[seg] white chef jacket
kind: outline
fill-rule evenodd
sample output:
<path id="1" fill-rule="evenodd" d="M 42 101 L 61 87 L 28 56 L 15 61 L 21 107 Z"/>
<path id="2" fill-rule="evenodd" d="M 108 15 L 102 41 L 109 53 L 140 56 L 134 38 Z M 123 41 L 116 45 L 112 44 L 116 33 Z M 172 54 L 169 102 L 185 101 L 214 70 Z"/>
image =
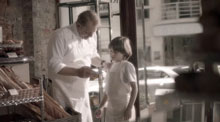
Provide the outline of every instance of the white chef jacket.
<path id="1" fill-rule="evenodd" d="M 60 70 L 66 66 L 70 67 L 79 68 L 83 66 L 91 66 L 91 58 L 99 56 L 97 52 L 97 40 L 95 32 L 93 36 L 85 40 L 80 37 L 77 31 L 76 24 L 75 24 L 56 30 L 50 41 L 48 47 L 48 72 L 49 78 L 51 78 L 53 82 L 52 84 L 53 92 L 53 97 L 64 107 L 71 107 L 82 114 L 82 122 L 92 122 L 92 118 L 89 99 L 88 90 L 88 84 L 89 78 L 81 78 L 74 76 L 66 76 L 57 74 Z"/>
<path id="2" fill-rule="evenodd" d="M 126 109 L 130 99 L 131 89 L 129 82 L 135 82 L 137 81 L 136 76 L 136 72 L 134 66 L 130 62 L 126 61 L 122 61 L 120 62 L 113 63 L 113 64 L 106 77 L 106 81 L 105 91 L 108 98 L 106 110 L 106 115 L 105 122 L 130 122 L 135 120 L 135 112 L 134 107 L 133 105 L 132 112 L 132 116 L 129 121 L 124 121 L 124 115 L 125 109 Z"/>

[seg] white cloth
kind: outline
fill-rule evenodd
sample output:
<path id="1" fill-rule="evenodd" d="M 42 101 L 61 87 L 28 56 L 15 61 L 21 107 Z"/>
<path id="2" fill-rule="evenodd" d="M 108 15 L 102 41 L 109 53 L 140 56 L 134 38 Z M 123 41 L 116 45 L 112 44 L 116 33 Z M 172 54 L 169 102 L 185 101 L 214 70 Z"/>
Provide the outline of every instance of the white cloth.
<path id="1" fill-rule="evenodd" d="M 133 106 L 132 112 L 132 116 L 130 120 L 128 121 L 124 121 L 124 118 L 123 120 L 125 110 L 129 102 L 130 98 L 131 88 L 129 82 L 136 82 L 136 74 L 134 66 L 130 62 L 126 61 L 120 61 L 122 62 L 113 63 L 113 64 L 106 77 L 106 84 L 105 91 L 107 95 L 108 98 L 106 112 L 106 118 L 105 122 L 127 122 L 134 121 L 135 117 L 135 111 Z"/>
<path id="2" fill-rule="evenodd" d="M 79 68 L 83 66 L 90 66 L 91 64 L 91 58 L 99 56 L 97 52 L 97 43 L 96 38 L 97 40 L 95 33 L 93 36 L 86 40 L 81 38 L 80 37 L 77 31 L 76 24 L 75 24 L 62 28 L 56 31 L 52 37 L 48 45 L 48 72 L 49 78 L 51 78 L 53 82 L 52 86 L 53 90 L 53 96 L 64 108 L 67 107 L 71 107 L 82 114 L 82 122 L 92 122 L 92 118 L 89 99 L 88 90 L 88 78 L 82 78 L 71 76 L 66 76 L 57 74 L 62 68 L 66 66 L 70 67 Z"/>

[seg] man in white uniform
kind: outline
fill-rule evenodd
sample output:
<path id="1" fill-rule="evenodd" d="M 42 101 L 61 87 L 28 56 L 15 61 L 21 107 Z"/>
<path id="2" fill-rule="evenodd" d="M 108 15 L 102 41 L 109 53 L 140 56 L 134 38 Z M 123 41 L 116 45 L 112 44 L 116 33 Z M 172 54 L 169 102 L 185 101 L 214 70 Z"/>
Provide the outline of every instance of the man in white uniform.
<path id="1" fill-rule="evenodd" d="M 88 85 L 89 77 L 92 77 L 97 74 L 90 68 L 91 64 L 95 66 L 100 66 L 103 62 L 99 57 L 97 50 L 97 39 L 95 33 L 100 22 L 100 18 L 92 11 L 83 11 L 78 17 L 77 21 L 73 24 L 69 26 L 60 29 L 55 32 L 50 40 L 48 47 L 48 70 L 49 78 L 52 80 L 53 96 L 64 108 L 71 108 L 76 111 L 81 113 L 82 117 L 82 122 L 92 122 L 92 118 L 89 100 L 88 89 Z"/>

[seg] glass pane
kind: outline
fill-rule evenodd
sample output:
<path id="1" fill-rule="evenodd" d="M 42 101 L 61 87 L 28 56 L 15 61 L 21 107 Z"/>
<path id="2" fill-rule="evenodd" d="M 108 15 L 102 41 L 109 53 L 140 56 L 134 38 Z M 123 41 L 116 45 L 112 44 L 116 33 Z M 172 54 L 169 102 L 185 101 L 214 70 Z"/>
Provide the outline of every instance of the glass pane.
<path id="1" fill-rule="evenodd" d="M 150 9 L 145 9 L 144 12 L 144 16 L 145 18 L 149 18 L 150 15 L 149 10 Z"/>
<path id="2" fill-rule="evenodd" d="M 175 96 L 176 83 L 175 79 L 183 74 L 194 72 L 199 73 L 204 71 L 204 64 L 193 57 L 195 51 L 198 47 L 198 33 L 202 32 L 201 28 L 196 28 L 196 24 L 198 24 L 198 15 L 201 15 L 199 10 L 200 6 L 199 0 L 194 0 L 192 5 L 192 0 L 187 0 L 180 2 L 182 0 L 163 0 L 159 1 L 151 0 L 137 0 L 136 12 L 137 32 L 137 37 L 138 67 L 140 104 L 141 122 L 149 121 L 150 122 L 196 122 L 204 120 L 204 106 L 202 101 L 195 102 L 191 99 L 181 98 L 181 96 Z M 191 21 L 184 19 L 196 17 L 197 15 L 197 20 Z M 145 8 L 142 8 L 143 3 Z"/>
<path id="3" fill-rule="evenodd" d="M 213 115 L 213 121 L 215 122 L 219 122 L 220 120 L 220 115 L 219 117 L 220 113 L 220 102 L 214 102 Z"/>
<path id="4" fill-rule="evenodd" d="M 146 56 L 146 52 L 147 54 L 149 50 L 148 42 L 147 44 L 143 37 L 143 26 L 144 12 L 141 8 L 141 4 L 143 1 L 139 0 L 136 1 L 140 3 L 140 4 L 137 4 L 136 11 L 137 19 L 136 23 L 137 27 L 137 43 L 138 61 L 138 75 L 139 81 L 139 96 L 140 108 L 141 120 L 145 121 L 149 118 L 147 118 L 148 114 L 148 108 L 147 110 L 148 104 L 148 97 L 146 81 L 146 77 L 147 75 L 145 70 L 146 61 L 149 60 Z M 145 2 L 147 2 L 146 0 Z"/>
<path id="5" fill-rule="evenodd" d="M 147 6 L 149 5 L 149 0 L 144 0 L 144 5 Z"/>
<path id="6" fill-rule="evenodd" d="M 195 117 L 194 118 L 195 122 L 201 122 L 202 120 L 202 104 L 195 104 L 195 108 L 194 111 L 195 109 L 194 113 Z"/>
<path id="7" fill-rule="evenodd" d="M 136 7 L 141 7 L 142 3 L 142 0 L 136 0 Z"/>
<path id="8" fill-rule="evenodd" d="M 192 108 L 193 110 L 193 106 L 189 104 L 190 105 L 185 104 L 187 105 L 183 105 L 182 112 L 182 121 L 186 121 L 184 122 L 188 121 L 192 121 L 192 116 L 193 112 Z"/>

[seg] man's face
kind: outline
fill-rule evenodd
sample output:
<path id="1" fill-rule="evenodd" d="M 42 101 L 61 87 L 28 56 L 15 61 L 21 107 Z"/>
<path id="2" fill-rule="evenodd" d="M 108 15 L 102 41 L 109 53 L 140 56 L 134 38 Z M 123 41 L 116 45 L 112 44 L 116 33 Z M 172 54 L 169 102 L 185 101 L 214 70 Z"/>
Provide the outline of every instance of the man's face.
<path id="1" fill-rule="evenodd" d="M 89 39 L 87 38 L 92 37 L 93 33 L 96 32 L 97 28 L 97 25 L 95 25 L 91 22 L 88 22 L 87 25 L 83 26 L 79 24 L 78 26 L 79 26 L 78 30 L 80 37 L 84 39 Z"/>

